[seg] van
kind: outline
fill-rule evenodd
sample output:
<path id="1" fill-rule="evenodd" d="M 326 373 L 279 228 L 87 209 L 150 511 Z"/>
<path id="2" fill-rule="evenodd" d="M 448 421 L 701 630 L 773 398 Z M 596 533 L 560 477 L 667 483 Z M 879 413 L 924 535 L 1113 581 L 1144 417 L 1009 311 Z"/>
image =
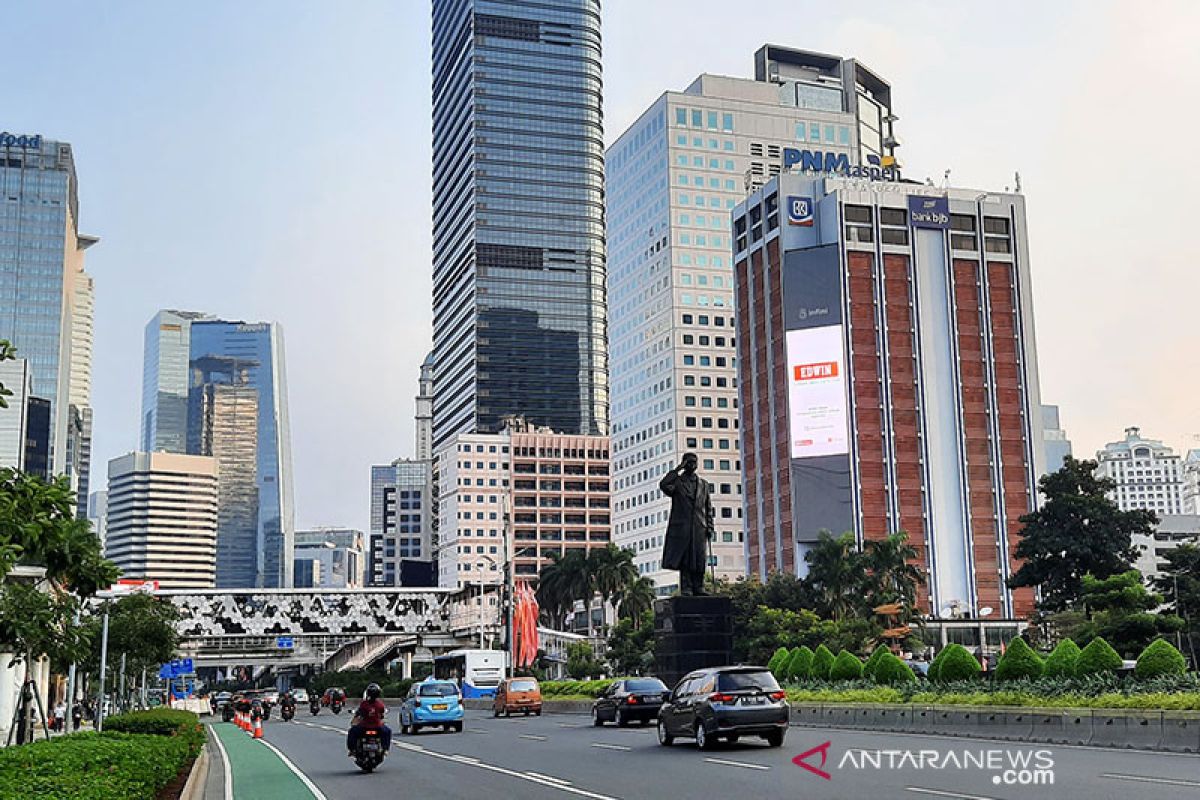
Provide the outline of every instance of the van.
<path id="1" fill-rule="evenodd" d="M 501 680 L 493 700 L 493 716 L 498 718 L 502 714 L 509 717 L 514 711 L 527 715 L 531 713 L 540 716 L 542 709 L 542 697 L 539 684 L 535 678 L 529 677 L 514 677 Z"/>

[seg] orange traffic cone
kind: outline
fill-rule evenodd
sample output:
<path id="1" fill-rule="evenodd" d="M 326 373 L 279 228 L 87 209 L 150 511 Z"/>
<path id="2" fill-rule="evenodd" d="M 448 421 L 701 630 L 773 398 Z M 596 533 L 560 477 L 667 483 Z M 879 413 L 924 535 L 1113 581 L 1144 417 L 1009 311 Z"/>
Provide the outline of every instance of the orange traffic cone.
<path id="1" fill-rule="evenodd" d="M 261 719 L 256 718 L 254 722 L 253 738 L 258 739 L 263 738 L 262 723 Z"/>

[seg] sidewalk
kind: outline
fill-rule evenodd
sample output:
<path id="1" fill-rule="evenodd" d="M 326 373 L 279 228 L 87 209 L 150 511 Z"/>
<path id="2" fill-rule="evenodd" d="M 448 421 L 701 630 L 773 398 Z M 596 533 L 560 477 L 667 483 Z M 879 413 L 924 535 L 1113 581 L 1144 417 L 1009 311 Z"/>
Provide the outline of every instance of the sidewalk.
<path id="1" fill-rule="evenodd" d="M 205 800 L 291 800 L 303 798 L 325 799 L 323 795 L 299 776 L 265 740 L 255 740 L 231 723 L 215 722 L 208 725 L 211 736 L 217 741 L 209 742 L 213 757 L 204 796 Z M 224 784 L 231 779 L 231 787 Z"/>

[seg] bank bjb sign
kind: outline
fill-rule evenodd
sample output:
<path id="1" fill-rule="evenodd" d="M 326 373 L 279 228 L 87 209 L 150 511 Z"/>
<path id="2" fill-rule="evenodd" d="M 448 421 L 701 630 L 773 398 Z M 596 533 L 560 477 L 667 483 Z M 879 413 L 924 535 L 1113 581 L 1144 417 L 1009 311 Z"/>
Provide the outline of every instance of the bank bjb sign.
<path id="1" fill-rule="evenodd" d="M 41 135 L 15 135 L 4 131 L 0 135 L 0 147 L 31 149 L 41 149 Z"/>
<path id="2" fill-rule="evenodd" d="M 883 166 L 879 157 L 875 155 L 867 155 L 867 165 L 851 165 L 846 153 L 840 153 L 804 150 L 793 148 L 783 148 L 782 155 L 784 169 L 798 167 L 802 172 L 819 173 L 829 173 L 840 177 L 859 178 L 880 181 L 897 181 L 901 179 L 899 168 L 895 166 Z"/>
<path id="3" fill-rule="evenodd" d="M 927 197 L 910 195 L 907 200 L 910 226 L 917 228 L 925 228 L 941 230 L 948 230 L 950 217 L 947 197 Z"/>

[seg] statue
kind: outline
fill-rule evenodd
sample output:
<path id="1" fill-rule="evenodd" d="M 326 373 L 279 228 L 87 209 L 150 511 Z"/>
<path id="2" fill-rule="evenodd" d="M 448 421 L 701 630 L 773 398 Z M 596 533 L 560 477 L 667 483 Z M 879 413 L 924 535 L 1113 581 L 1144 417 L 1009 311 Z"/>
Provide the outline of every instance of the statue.
<path id="1" fill-rule="evenodd" d="M 662 555 L 662 568 L 680 571 L 680 592 L 682 596 L 704 595 L 704 573 L 707 565 L 708 543 L 712 535 L 714 514 L 711 498 L 712 486 L 696 474 L 698 459 L 695 453 L 684 454 L 681 464 L 666 475 L 660 482 L 660 490 L 673 499 Z"/>

